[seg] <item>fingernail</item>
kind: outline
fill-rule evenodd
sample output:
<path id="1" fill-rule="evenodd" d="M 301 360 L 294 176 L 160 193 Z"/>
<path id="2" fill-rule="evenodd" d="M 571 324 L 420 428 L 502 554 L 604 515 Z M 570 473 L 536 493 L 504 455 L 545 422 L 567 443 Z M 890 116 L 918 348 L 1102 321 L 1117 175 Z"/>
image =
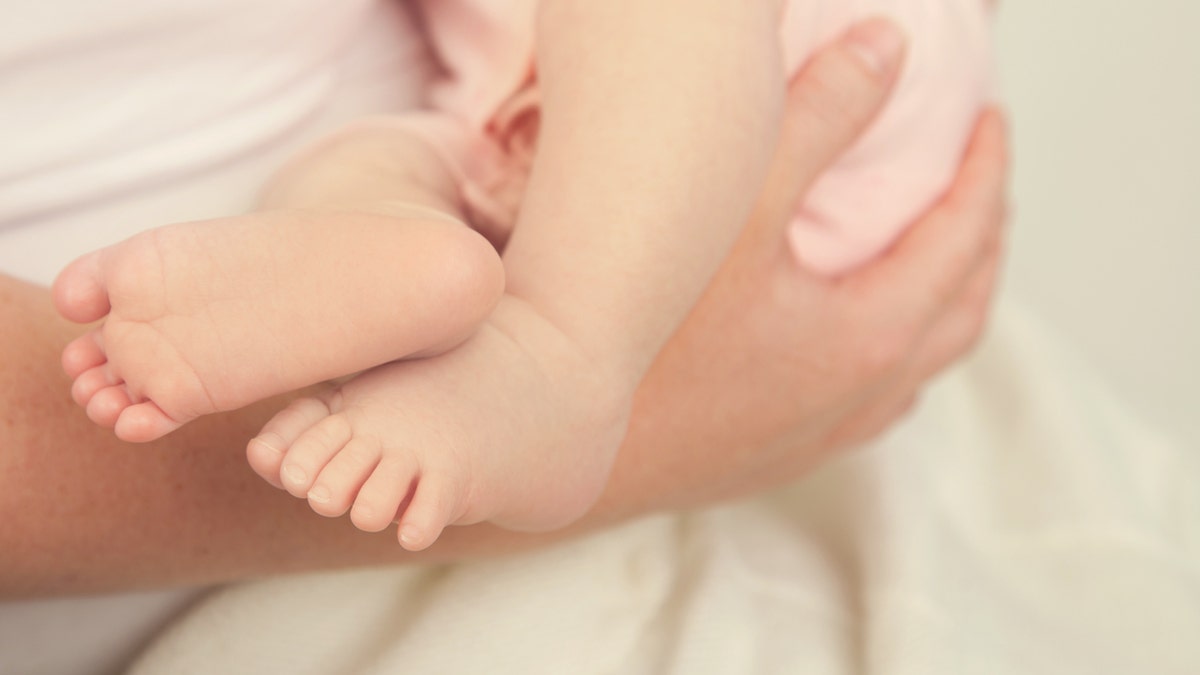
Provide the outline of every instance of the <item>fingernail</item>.
<path id="1" fill-rule="evenodd" d="M 308 499 L 317 503 L 328 503 L 332 497 L 329 489 L 323 486 L 317 486 L 310 490 L 307 494 Z"/>
<path id="2" fill-rule="evenodd" d="M 850 30 L 846 37 L 846 45 L 857 54 L 867 68 L 879 75 L 885 75 L 895 70 L 906 47 L 907 38 L 897 25 L 888 19 L 876 18 L 859 24 Z"/>

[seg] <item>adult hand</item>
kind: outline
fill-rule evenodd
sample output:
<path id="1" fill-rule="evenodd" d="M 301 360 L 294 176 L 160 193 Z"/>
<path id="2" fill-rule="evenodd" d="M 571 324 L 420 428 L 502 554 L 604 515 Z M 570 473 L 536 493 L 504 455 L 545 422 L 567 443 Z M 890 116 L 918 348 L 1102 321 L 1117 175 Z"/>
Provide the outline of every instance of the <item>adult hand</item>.
<path id="1" fill-rule="evenodd" d="M 983 333 L 1000 262 L 1006 203 L 1007 152 L 1004 125 L 997 110 L 983 112 L 954 186 L 883 257 L 847 276 L 828 280 L 805 271 L 792 255 L 784 234 L 791 215 L 818 174 L 859 136 L 881 106 L 898 71 L 898 60 L 862 59 L 862 44 L 889 44 L 889 24 L 876 20 L 853 29 L 844 42 L 818 55 L 792 84 L 783 137 L 772 173 L 751 222 L 708 291 L 654 365 L 639 392 L 625 454 L 637 453 L 616 466 L 607 505 L 614 515 L 658 508 L 682 508 L 754 492 L 794 479 L 834 453 L 877 436 L 905 413 L 932 377 L 967 353 Z"/>

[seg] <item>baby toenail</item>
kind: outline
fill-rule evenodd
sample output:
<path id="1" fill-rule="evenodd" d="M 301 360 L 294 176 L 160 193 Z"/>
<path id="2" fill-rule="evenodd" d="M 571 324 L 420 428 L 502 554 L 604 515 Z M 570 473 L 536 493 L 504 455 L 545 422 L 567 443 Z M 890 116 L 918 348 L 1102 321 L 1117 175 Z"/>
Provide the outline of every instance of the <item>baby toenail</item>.
<path id="1" fill-rule="evenodd" d="M 303 470 L 293 465 L 283 467 L 283 472 L 288 481 L 294 484 L 302 484 L 306 482 L 307 476 Z"/>
<path id="2" fill-rule="evenodd" d="M 267 449 L 276 454 L 282 454 L 281 448 L 284 447 L 283 440 L 277 434 L 269 433 L 264 433 L 254 439 L 254 442 L 260 446 Z"/>
<path id="3" fill-rule="evenodd" d="M 405 546 L 411 546 L 417 544 L 420 538 L 420 531 L 416 526 L 410 525 L 405 525 L 400 527 L 399 532 L 399 541 Z"/>
<path id="4" fill-rule="evenodd" d="M 330 490 L 324 486 L 317 486 L 309 491 L 307 496 L 309 500 L 319 503 L 326 503 L 330 501 L 331 497 Z"/>

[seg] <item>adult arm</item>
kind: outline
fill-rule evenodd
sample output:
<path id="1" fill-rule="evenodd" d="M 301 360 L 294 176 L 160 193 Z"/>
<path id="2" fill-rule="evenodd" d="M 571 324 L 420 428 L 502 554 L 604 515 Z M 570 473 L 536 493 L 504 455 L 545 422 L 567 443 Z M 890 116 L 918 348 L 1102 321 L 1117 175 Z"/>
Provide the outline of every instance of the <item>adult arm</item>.
<path id="1" fill-rule="evenodd" d="M 69 399 L 69 383 L 57 366 L 62 345 L 79 330 L 56 318 L 47 290 L 0 276 L 0 597 L 33 596 L 219 582 L 300 571 L 498 554 L 542 544 L 651 511 L 702 505 L 790 481 L 832 453 L 876 434 L 902 412 L 926 379 L 965 352 L 980 334 L 995 271 L 1001 229 L 1005 164 L 1003 131 L 994 115 L 985 115 L 954 189 L 887 256 L 850 277 L 830 282 L 807 275 L 792 262 L 782 232 L 792 206 L 822 168 L 856 136 L 883 101 L 892 78 L 867 69 L 855 48 L 843 42 L 821 53 L 793 85 L 781 149 L 755 214 L 710 289 L 652 368 L 638 394 L 632 427 L 605 495 L 590 515 L 568 531 L 536 536 L 514 534 L 486 526 L 452 528 L 421 557 L 403 552 L 390 534 L 365 535 L 343 520 L 325 520 L 259 480 L 244 464 L 244 444 L 280 402 L 202 420 L 152 445 L 126 446 L 89 423 Z"/>

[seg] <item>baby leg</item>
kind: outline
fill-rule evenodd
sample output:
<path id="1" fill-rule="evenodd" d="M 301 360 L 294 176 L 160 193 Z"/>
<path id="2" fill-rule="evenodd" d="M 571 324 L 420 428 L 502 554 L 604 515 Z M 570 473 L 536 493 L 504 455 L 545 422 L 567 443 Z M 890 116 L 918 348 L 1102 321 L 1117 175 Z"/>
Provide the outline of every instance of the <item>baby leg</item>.
<path id="1" fill-rule="evenodd" d="M 240 407 L 256 400 L 400 358 L 441 352 L 463 341 L 491 311 L 503 290 L 503 272 L 494 248 L 454 216 L 439 209 L 453 205 L 454 199 L 438 191 L 446 170 L 428 146 L 402 130 L 376 128 L 350 135 L 350 141 L 320 149 L 287 170 L 267 194 L 273 210 L 236 217 L 162 227 L 83 257 L 66 268 L 55 283 L 55 302 L 64 316 L 78 322 L 104 321 L 64 350 L 64 367 L 74 380 L 73 395 L 96 423 L 115 427 L 118 436 L 129 441 L 150 441 L 201 415 Z M 390 198 L 383 200 L 377 174 L 391 173 Z M 365 142 L 364 135 L 375 135 L 375 145 Z"/>

